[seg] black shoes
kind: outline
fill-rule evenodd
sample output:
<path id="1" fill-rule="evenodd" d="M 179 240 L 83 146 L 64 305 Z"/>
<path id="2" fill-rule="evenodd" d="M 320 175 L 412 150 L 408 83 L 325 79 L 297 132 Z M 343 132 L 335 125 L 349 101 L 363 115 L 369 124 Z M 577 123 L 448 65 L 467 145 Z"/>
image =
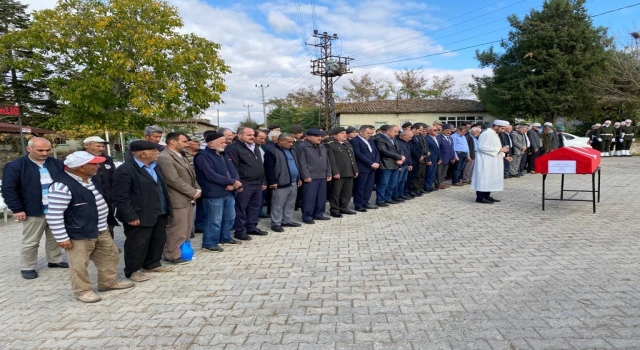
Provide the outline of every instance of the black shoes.
<path id="1" fill-rule="evenodd" d="M 284 232 L 284 228 L 283 230 L 282 226 L 271 226 L 271 230 L 273 230 L 275 232 Z"/>
<path id="2" fill-rule="evenodd" d="M 38 275 L 36 271 L 34 270 L 21 270 L 21 274 L 24 279 L 34 279 L 38 277 Z"/>
<path id="3" fill-rule="evenodd" d="M 398 204 L 402 202 L 395 200 L 393 200 L 392 198 L 392 200 L 385 202 L 388 204 Z"/>
<path id="4" fill-rule="evenodd" d="M 282 223 L 281 226 L 286 227 L 301 227 L 302 225 L 296 222 L 289 222 L 287 223 Z"/>
<path id="5" fill-rule="evenodd" d="M 376 205 L 373 205 L 367 204 L 363 206 L 363 208 L 368 209 L 376 209 L 380 208 Z"/>
<path id="6" fill-rule="evenodd" d="M 355 208 L 355 211 L 360 212 L 367 212 L 367 209 L 366 209 L 362 207 L 358 207 L 360 208 Z"/>
<path id="7" fill-rule="evenodd" d="M 331 219 L 325 216 L 321 216 L 323 217 L 314 217 L 315 220 L 329 220 Z"/>
<path id="8" fill-rule="evenodd" d="M 259 214 L 259 218 L 270 218 L 270 216 L 265 214 L 261 214 L 260 216 Z"/>
<path id="9" fill-rule="evenodd" d="M 204 232 L 203 229 L 199 228 L 197 228 L 193 231 L 196 233 L 202 233 Z"/>
<path id="10" fill-rule="evenodd" d="M 387 207 L 390 205 L 385 202 L 380 202 L 375 204 L 377 205 L 375 206 L 382 207 Z"/>
<path id="11" fill-rule="evenodd" d="M 500 202 L 502 201 L 493 198 L 493 197 L 490 196 L 486 198 L 488 201 L 493 202 Z"/>
<path id="12" fill-rule="evenodd" d="M 239 241 L 232 238 L 230 239 L 232 240 L 224 242 L 220 242 L 221 245 L 240 245 L 243 243 Z"/>
<path id="13" fill-rule="evenodd" d="M 492 204 L 495 203 L 487 199 L 483 198 L 477 198 L 476 201 L 477 203 L 486 204 Z"/>
<path id="14" fill-rule="evenodd" d="M 344 214 L 351 215 L 355 215 L 356 213 L 355 211 L 348 209 L 344 210 L 341 210 L 341 213 Z"/>
<path id="15" fill-rule="evenodd" d="M 304 223 L 307 224 L 312 225 L 310 224 L 315 224 L 315 221 L 311 219 L 307 220 L 303 220 Z"/>
<path id="16" fill-rule="evenodd" d="M 263 236 L 268 235 L 268 232 L 255 228 L 257 229 L 254 231 L 248 232 L 245 234 L 250 235 L 254 235 Z"/>
<path id="17" fill-rule="evenodd" d="M 224 250 L 223 248 L 218 246 L 213 246 L 215 247 L 204 247 L 201 249 L 206 250 L 212 252 L 223 252 Z"/>
<path id="18" fill-rule="evenodd" d="M 61 263 L 48 263 L 47 267 L 48 266 L 50 268 L 69 268 L 69 267 L 68 263 L 64 262 L 59 262 Z"/>
<path id="19" fill-rule="evenodd" d="M 164 259 L 164 261 L 170 264 L 175 265 L 180 265 L 187 264 L 190 262 L 181 258 L 177 258 L 179 259 Z"/>
<path id="20" fill-rule="evenodd" d="M 242 234 L 235 234 L 234 237 L 235 239 L 248 241 L 253 239 L 249 236 L 249 235 L 245 233 L 240 233 Z"/>
<path id="21" fill-rule="evenodd" d="M 330 216 L 337 218 L 341 218 L 344 216 L 339 213 L 330 213 Z"/>

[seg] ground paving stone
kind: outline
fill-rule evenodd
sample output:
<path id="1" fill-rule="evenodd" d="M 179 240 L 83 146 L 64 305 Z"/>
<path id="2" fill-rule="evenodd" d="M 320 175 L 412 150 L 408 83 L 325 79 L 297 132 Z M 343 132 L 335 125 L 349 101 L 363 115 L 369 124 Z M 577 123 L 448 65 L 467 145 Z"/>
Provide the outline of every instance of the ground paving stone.
<path id="1" fill-rule="evenodd" d="M 505 191 L 494 195 L 504 201 L 491 206 L 474 204 L 474 192 L 467 187 L 442 190 L 399 205 L 275 233 L 214 254 L 197 250 L 192 264 L 177 266 L 172 272 L 153 274 L 150 282 L 138 283 L 133 290 L 102 293 L 103 301 L 90 305 L 77 302 L 71 294 L 67 270 L 47 268 L 42 247 L 38 266 L 40 278 L 28 282 L 19 275 L 20 224 L 0 224 L 4 240 L 0 260 L 0 349 L 98 348 L 111 349 L 429 349 L 640 349 L 640 228 L 638 224 L 640 158 L 604 158 L 602 166 L 602 198 L 595 216 L 588 202 L 547 202 L 547 211 L 541 211 L 541 175 L 506 180 Z M 566 176 L 566 188 L 589 189 L 590 176 Z M 559 175 L 550 175 L 547 183 L 550 197 L 559 195 Z M 117 244 L 122 248 L 123 238 L 121 228 L 116 229 Z M 262 220 L 259 227 L 268 231 L 269 220 Z M 194 248 L 200 246 L 200 235 L 193 242 Z M 123 278 L 121 258 L 118 275 Z M 96 269 L 89 267 L 95 281 Z"/>

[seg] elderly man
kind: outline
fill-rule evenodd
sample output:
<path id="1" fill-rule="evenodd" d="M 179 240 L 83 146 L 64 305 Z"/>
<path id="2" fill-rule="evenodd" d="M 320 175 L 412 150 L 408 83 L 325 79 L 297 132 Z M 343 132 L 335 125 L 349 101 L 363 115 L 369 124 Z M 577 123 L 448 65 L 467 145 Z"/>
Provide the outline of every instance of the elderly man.
<path id="1" fill-rule="evenodd" d="M 100 188 L 109 209 L 107 220 L 108 227 L 111 237 L 114 238 L 114 227 L 119 225 L 118 221 L 115 219 L 112 192 L 113 178 L 116 168 L 113 159 L 109 156 L 104 154 L 105 144 L 109 143 L 98 136 L 92 136 L 84 139 L 83 144 L 85 151 L 95 156 L 105 157 L 105 161 L 100 163 L 96 176 L 92 176 L 91 180 Z"/>
<path id="2" fill-rule="evenodd" d="M 439 131 L 438 126 L 429 126 L 426 130 L 425 140 L 427 144 L 430 154 L 426 159 L 426 165 L 424 183 L 423 189 L 426 193 L 430 193 L 435 190 L 440 190 L 439 186 L 435 186 L 435 179 L 437 175 L 437 168 L 442 162 L 440 155 L 440 149 L 438 139 Z"/>
<path id="3" fill-rule="evenodd" d="M 267 141 L 263 147 L 265 152 L 269 150 L 270 148 L 275 146 L 277 144 L 278 138 L 282 131 L 278 130 L 273 130 L 269 132 L 267 137 Z"/>
<path id="4" fill-rule="evenodd" d="M 559 145 L 558 139 L 553 130 L 551 125 L 544 125 L 541 137 L 544 153 L 548 153 L 552 151 L 558 149 Z"/>
<path id="5" fill-rule="evenodd" d="M 183 152 L 191 167 L 194 169 L 194 159 L 196 154 L 200 152 L 203 139 L 197 136 L 186 136 L 187 140 L 187 145 L 184 149 Z"/>
<path id="6" fill-rule="evenodd" d="M 469 158 L 466 163 L 463 172 L 461 181 L 464 183 L 469 184 L 471 183 L 472 173 L 474 166 L 476 156 L 476 152 L 478 145 L 478 138 L 481 132 L 482 131 L 480 127 L 472 127 L 469 131 L 465 136 L 469 150 Z"/>
<path id="7" fill-rule="evenodd" d="M 164 133 L 163 129 L 156 125 L 155 125 L 145 127 L 143 134 L 143 139 L 146 141 L 157 144 L 158 151 L 161 152 L 165 147 L 159 144 Z M 132 161 L 133 159 L 131 148 L 129 148 L 126 153 L 124 158 L 125 162 Z"/>
<path id="8" fill-rule="evenodd" d="M 7 206 L 13 212 L 14 220 L 22 223 L 22 240 L 20 252 L 21 262 L 21 276 L 26 279 L 34 279 L 38 277 L 36 270 L 38 249 L 43 233 L 46 237 L 45 250 L 49 268 L 68 268 L 68 264 L 62 261 L 62 255 L 61 250 L 53 236 L 44 216 L 48 210 L 48 191 L 53 178 L 63 173 L 64 166 L 62 162 L 49 156 L 52 149 L 50 141 L 37 137 L 28 141 L 27 151 L 28 155 L 17 159 L 6 164 L 3 169 L 2 195 Z"/>
<path id="9" fill-rule="evenodd" d="M 332 177 L 328 154 L 326 147 L 321 142 L 325 132 L 317 129 L 309 129 L 307 132 L 307 139 L 296 147 L 297 157 L 299 165 L 300 176 L 302 180 L 302 201 L 301 205 L 303 222 L 307 224 L 314 224 L 316 220 L 330 220 L 324 214 L 326 206 L 327 182 L 331 181 Z"/>
<path id="10" fill-rule="evenodd" d="M 469 145 L 466 135 L 467 130 L 465 126 L 459 126 L 455 132 L 451 134 L 451 138 L 453 143 L 454 152 L 455 152 L 457 161 L 455 162 L 453 171 L 452 176 L 452 186 L 463 186 L 464 183 L 462 182 L 463 172 L 467 162 L 471 161 Z"/>
<path id="11" fill-rule="evenodd" d="M 435 187 L 439 189 L 445 189 L 450 186 L 444 184 L 445 179 L 449 166 L 454 164 L 458 160 L 453 145 L 453 141 L 451 138 L 451 134 L 454 129 L 453 125 L 449 124 L 442 125 L 442 130 L 441 134 L 437 136 L 437 139 L 440 150 L 440 157 L 441 163 L 438 164 L 435 182 Z"/>
<path id="12" fill-rule="evenodd" d="M 264 146 L 266 142 L 268 133 L 263 130 L 255 129 L 254 132 L 255 133 L 254 142 L 257 146 L 263 160 L 264 162 L 265 157 L 265 153 Z M 262 192 L 262 201 L 258 215 L 259 218 L 270 218 L 270 216 L 265 214 L 264 209 L 264 205 L 268 205 L 267 200 L 267 194 L 270 193 L 269 187 L 268 189 Z"/>
<path id="13" fill-rule="evenodd" d="M 163 253 L 164 261 L 170 264 L 185 264 L 189 262 L 181 258 L 181 245 L 190 238 L 193 228 L 195 212 L 194 206 L 196 201 L 201 195 L 200 187 L 196 181 L 195 172 L 188 160 L 183 154 L 183 150 L 188 146 L 187 136 L 178 132 L 170 132 L 166 138 L 167 147 L 158 155 L 157 162 L 165 176 L 168 193 L 172 206 L 172 213 L 166 231 L 166 242 Z"/>
<path id="14" fill-rule="evenodd" d="M 478 145 L 471 186 L 476 192 L 476 202 L 484 204 L 492 204 L 500 201 L 491 197 L 491 192 L 496 191 L 502 191 L 504 185 L 503 170 L 504 164 L 503 159 L 509 150 L 509 146 L 503 146 L 498 134 L 504 132 L 509 123 L 507 121 L 499 120 L 494 120 L 493 127 L 485 130 L 480 136 L 478 141 Z"/>
<path id="15" fill-rule="evenodd" d="M 400 147 L 396 142 L 395 138 L 399 133 L 399 127 L 396 125 L 383 125 L 380 129 L 384 132 L 374 140 L 374 142 L 380 154 L 380 168 L 378 176 L 378 181 L 376 189 L 376 205 L 383 207 L 393 204 L 397 204 L 401 202 L 392 199 L 393 193 L 397 185 L 399 176 L 399 166 L 403 164 L 406 158 L 402 153 Z"/>
<path id="16" fill-rule="evenodd" d="M 413 170 L 414 162 L 411 153 L 411 147 L 409 142 L 413 137 L 413 133 L 410 129 L 402 130 L 396 139 L 396 141 L 402 153 L 406 157 L 403 163 L 399 165 L 398 171 L 399 171 L 397 184 L 392 196 L 392 200 L 399 201 L 409 200 L 416 197 L 408 194 L 411 192 L 407 186 L 407 180 L 409 172 Z"/>
<path id="17" fill-rule="evenodd" d="M 543 150 L 539 132 L 538 132 L 541 127 L 541 123 L 532 123 L 531 128 L 527 132 L 527 137 L 530 143 L 530 146 L 527 158 L 527 171 L 531 174 L 535 174 L 535 160 L 542 154 Z"/>
<path id="18" fill-rule="evenodd" d="M 344 127 L 337 127 L 330 130 L 332 140 L 324 145 L 327 149 L 333 178 L 331 183 L 332 185 L 329 192 L 330 216 L 340 218 L 342 214 L 353 215 L 357 213 L 347 208 L 353 194 L 353 179 L 358 177 L 358 170 L 352 145 L 347 140 L 348 136 Z"/>
<path id="19" fill-rule="evenodd" d="M 630 151 L 631 146 L 634 141 L 635 143 L 635 134 L 637 129 L 632 123 L 632 119 L 626 119 L 623 126 L 621 126 L 621 133 L 620 135 L 623 142 L 622 147 L 622 156 L 631 156 Z"/>
<path id="20" fill-rule="evenodd" d="M 227 143 L 223 134 L 215 133 L 207 135 L 207 148 L 199 153 L 195 158 L 196 178 L 202 190 L 203 205 L 205 210 L 206 223 L 204 229 L 202 243 L 202 249 L 212 252 L 220 252 L 224 250 L 219 244 L 228 243 L 232 244 L 236 243 L 231 236 L 231 229 L 235 220 L 235 194 L 243 191 L 243 184 L 239 181 L 239 177 L 231 159 L 224 153 Z"/>
<path id="21" fill-rule="evenodd" d="M 271 148 L 265 155 L 264 166 L 268 185 L 272 192 L 271 229 L 276 232 L 284 232 L 283 227 L 301 227 L 299 223 L 294 222 L 292 217 L 294 212 L 297 193 L 297 189 L 301 184 L 299 167 L 295 152 L 291 151 L 295 141 L 293 135 L 288 133 L 281 133 L 276 146 Z"/>
<path id="22" fill-rule="evenodd" d="M 49 192 L 49 210 L 46 215 L 46 219 L 59 246 L 65 249 L 68 257 L 70 277 L 73 294 L 79 300 L 86 303 L 92 303 L 100 301 L 101 297 L 92 290 L 92 284 L 87 267 L 92 259 L 98 271 L 98 291 L 105 291 L 133 288 L 135 284 L 129 281 L 117 282 L 117 269 L 119 258 L 119 254 L 114 242 L 109 233 L 107 221 L 109 210 L 99 185 L 92 182 L 92 177 L 96 175 L 100 165 L 107 159 L 84 151 L 79 151 L 68 155 L 64 163 L 67 167 L 65 173 L 56 175 Z"/>
<path id="23" fill-rule="evenodd" d="M 126 162 L 115 171 L 114 181 L 115 185 L 113 192 L 116 216 L 123 224 L 126 239 L 124 244 L 125 276 L 135 282 L 143 282 L 151 278 L 141 270 L 144 269 L 150 272 L 166 272 L 172 269 L 161 265 L 162 254 L 166 241 L 166 232 L 168 220 L 172 212 L 172 208 L 168 192 L 166 179 L 162 170 L 156 163 L 159 153 L 157 144 L 147 141 L 133 141 L 130 146 L 134 161 Z"/>
<path id="24" fill-rule="evenodd" d="M 243 191 L 237 194 L 235 201 L 235 207 L 234 238 L 241 240 L 248 240 L 248 235 L 267 235 L 267 232 L 257 228 L 259 211 L 262 203 L 262 194 L 266 187 L 266 180 L 264 171 L 263 158 L 258 146 L 254 143 L 255 132 L 252 128 L 246 127 L 239 127 L 237 134 L 237 140 L 226 148 L 225 152 L 232 160 L 239 175 L 239 179 L 243 186 Z"/>
<path id="25" fill-rule="evenodd" d="M 350 141 L 353 148 L 359 175 L 354 181 L 354 185 L 353 200 L 356 211 L 365 212 L 369 209 L 379 209 L 376 205 L 370 204 L 371 195 L 373 190 L 374 184 L 375 171 L 380 167 L 380 157 L 377 148 L 371 138 L 373 134 L 375 127 L 371 125 L 364 125 L 359 128 L 359 134 Z"/>
<path id="26" fill-rule="evenodd" d="M 410 193 L 415 196 L 421 196 L 424 192 L 423 186 L 426 169 L 426 160 L 430 154 L 428 145 L 424 137 L 427 125 L 423 123 L 414 123 L 411 129 L 414 135 L 409 143 L 411 148 L 411 154 L 414 165 L 412 171 L 409 172 L 407 181 L 410 189 Z"/>
<path id="27" fill-rule="evenodd" d="M 511 132 L 511 138 L 513 145 L 513 161 L 509 165 L 509 170 L 508 175 L 512 177 L 517 177 L 521 176 L 519 169 L 521 162 L 522 157 L 526 157 L 528 147 L 527 146 L 526 125 L 518 125 L 516 130 Z"/>

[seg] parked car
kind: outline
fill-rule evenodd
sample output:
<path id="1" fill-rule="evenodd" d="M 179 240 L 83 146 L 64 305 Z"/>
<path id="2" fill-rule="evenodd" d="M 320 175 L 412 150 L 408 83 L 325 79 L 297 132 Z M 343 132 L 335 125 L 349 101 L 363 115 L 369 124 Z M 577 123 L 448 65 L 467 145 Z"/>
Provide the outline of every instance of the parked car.
<path id="1" fill-rule="evenodd" d="M 564 140 L 564 145 L 568 147 L 568 146 L 579 147 L 587 147 L 587 148 L 591 147 L 589 143 L 589 138 L 585 137 L 582 137 L 571 134 L 564 132 L 562 133 Z"/>

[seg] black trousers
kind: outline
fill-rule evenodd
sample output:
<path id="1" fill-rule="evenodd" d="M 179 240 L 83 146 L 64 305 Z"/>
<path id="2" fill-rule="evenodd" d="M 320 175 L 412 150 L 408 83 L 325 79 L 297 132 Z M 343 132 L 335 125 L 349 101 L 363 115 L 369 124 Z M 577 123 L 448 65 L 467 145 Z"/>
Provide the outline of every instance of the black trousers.
<path id="1" fill-rule="evenodd" d="M 631 139 L 627 140 L 624 140 L 623 146 L 622 150 L 630 150 L 632 143 L 633 143 Z"/>
<path id="2" fill-rule="evenodd" d="M 612 141 L 610 140 L 605 140 L 603 139 L 602 143 L 601 141 L 600 151 L 603 152 L 610 152 L 611 146 Z"/>
<path id="3" fill-rule="evenodd" d="M 352 177 L 346 178 L 334 179 L 331 181 L 331 185 L 329 195 L 330 213 L 338 213 L 342 210 L 347 210 L 350 201 L 353 193 L 353 184 L 354 178 Z"/>
<path id="4" fill-rule="evenodd" d="M 155 225 L 151 227 L 145 226 L 131 226 L 126 223 L 123 224 L 125 237 L 126 237 L 124 245 L 125 276 L 128 278 L 135 272 L 144 269 L 149 270 L 161 266 L 160 262 L 166 241 L 166 231 L 168 219 L 167 215 L 160 215 Z"/>
<path id="5" fill-rule="evenodd" d="M 419 163 L 418 166 L 415 166 L 412 171 L 409 172 L 407 180 L 408 187 L 411 192 L 419 192 L 423 187 L 425 171 L 426 167 L 426 163 Z"/>
<path id="6" fill-rule="evenodd" d="M 237 194 L 235 200 L 235 215 L 236 213 L 233 229 L 235 230 L 235 234 L 238 234 L 255 231 L 258 223 L 258 214 L 262 204 L 262 185 L 258 184 L 248 184 L 243 186 L 243 191 Z"/>
<path id="7" fill-rule="evenodd" d="M 315 217 L 323 217 L 324 215 L 326 204 L 327 182 L 325 178 L 313 179 L 310 183 L 303 182 L 302 186 L 303 190 L 302 203 L 301 207 L 302 211 L 302 220 L 311 220 Z"/>

